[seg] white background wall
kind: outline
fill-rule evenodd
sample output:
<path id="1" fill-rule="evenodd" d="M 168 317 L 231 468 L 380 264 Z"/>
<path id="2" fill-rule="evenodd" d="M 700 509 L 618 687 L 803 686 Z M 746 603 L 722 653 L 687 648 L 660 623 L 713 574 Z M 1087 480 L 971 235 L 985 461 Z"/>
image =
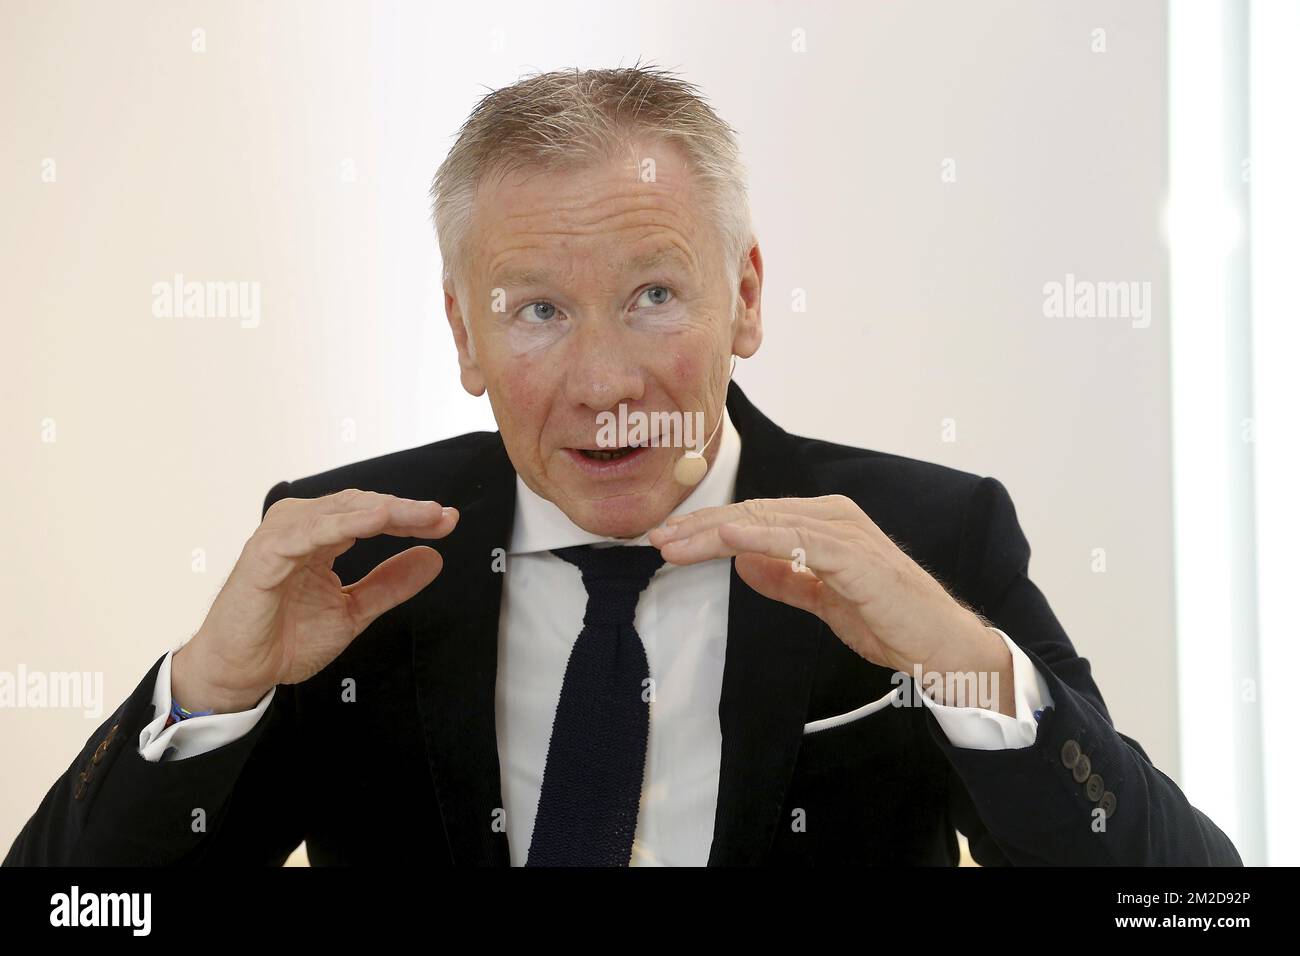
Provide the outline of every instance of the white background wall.
<path id="1" fill-rule="evenodd" d="M 276 482 L 492 424 L 488 405 L 461 392 L 442 308 L 437 253 L 425 203 L 430 177 L 476 98 L 533 70 L 655 62 L 695 81 L 742 137 L 766 268 L 766 344 L 736 375 L 758 406 L 789 430 L 940 462 L 1003 480 L 1035 552 L 1030 570 L 1096 675 L 1116 723 L 1178 780 L 1171 533 L 1167 259 L 1159 224 L 1166 190 L 1165 9 L 1159 2 L 744 3 L 661 0 L 653 4 L 480 3 L 433 12 L 420 3 L 177 4 L 5 3 L 0 43 L 2 262 L 6 300 L 0 389 L 5 545 L 0 551 L 0 669 L 103 671 L 106 717 L 160 655 L 196 629 Z M 99 721 L 67 710 L 0 710 L 0 844 L 7 845 Z M 1148 329 L 1122 319 L 1045 319 L 1042 286 L 1069 273 L 1094 281 L 1151 281 L 1155 313 Z M 155 319 L 150 287 L 180 272 L 188 279 L 260 282 L 262 321 Z M 192 571 L 192 549 L 206 549 L 206 573 Z M 942 441 L 942 419 L 955 418 L 957 441 Z M 806 290 L 808 311 L 792 311 L 793 289 Z M 1093 572 L 1093 549 L 1105 548 L 1106 573 Z M 42 442 L 42 420 L 54 419 L 57 441 Z M 806 53 L 791 50 L 794 30 L 806 30 Z M 956 160 L 956 182 L 940 180 L 946 158 Z M 193 52 L 193 29 L 205 30 L 206 53 Z M 56 182 L 42 182 L 44 160 L 55 160 Z M 1096 28 L 1105 30 L 1106 52 L 1093 52 Z"/>

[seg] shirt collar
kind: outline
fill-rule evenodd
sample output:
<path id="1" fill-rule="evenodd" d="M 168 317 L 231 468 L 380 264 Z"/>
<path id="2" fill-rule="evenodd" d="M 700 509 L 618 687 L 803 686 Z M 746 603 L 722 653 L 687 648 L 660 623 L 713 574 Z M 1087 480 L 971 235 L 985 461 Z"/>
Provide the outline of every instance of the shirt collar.
<path id="1" fill-rule="evenodd" d="M 588 532 L 574 524 L 555 504 L 532 491 L 516 473 L 516 501 L 511 538 L 508 554 L 523 554 L 579 545 L 602 543 L 629 545 L 649 545 L 648 532 L 635 539 L 623 539 L 604 537 Z M 725 407 L 720 444 L 714 461 L 703 479 L 683 501 L 672 511 L 673 515 L 688 513 L 703 508 L 733 503 L 740 455 L 741 440 Z"/>

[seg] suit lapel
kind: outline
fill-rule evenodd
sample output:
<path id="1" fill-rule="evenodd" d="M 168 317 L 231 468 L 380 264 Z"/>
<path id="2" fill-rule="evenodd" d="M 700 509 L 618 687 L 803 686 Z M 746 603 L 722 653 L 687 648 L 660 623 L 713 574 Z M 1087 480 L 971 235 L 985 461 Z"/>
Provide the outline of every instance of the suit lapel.
<path id="1" fill-rule="evenodd" d="M 509 866 L 509 847 L 504 825 L 496 731 L 495 698 L 502 574 L 493 571 L 493 549 L 508 549 L 515 504 L 515 475 L 498 432 L 483 436 L 483 446 L 459 472 L 470 477 L 448 493 L 445 501 L 462 512 L 456 531 L 441 541 L 430 542 L 444 557 L 444 569 L 437 579 L 408 602 L 417 698 L 432 773 L 453 864 Z"/>
<path id="2" fill-rule="evenodd" d="M 726 652 L 719 710 L 722 740 L 719 791 L 709 865 L 752 865 L 762 861 L 774 839 L 801 742 L 818 652 L 818 635 L 824 625 L 814 615 L 762 597 L 739 578 L 732 562 Z M 794 440 L 755 409 L 733 382 L 729 389 L 727 406 L 743 444 L 737 476 L 735 500 L 819 494 L 799 472 Z"/>

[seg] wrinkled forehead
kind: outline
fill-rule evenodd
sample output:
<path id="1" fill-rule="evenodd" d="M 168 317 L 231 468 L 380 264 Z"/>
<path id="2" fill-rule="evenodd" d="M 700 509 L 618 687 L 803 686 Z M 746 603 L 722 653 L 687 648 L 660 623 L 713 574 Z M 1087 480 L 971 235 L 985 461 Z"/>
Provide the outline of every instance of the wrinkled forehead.
<path id="1" fill-rule="evenodd" d="M 708 232 L 697 185 L 688 164 L 676 149 L 669 147 L 643 151 L 637 150 L 553 168 L 533 166 L 512 168 L 487 175 L 476 190 L 466 260 L 482 279 L 485 271 L 496 272 L 510 259 L 510 267 L 523 274 L 547 264 L 539 261 L 551 256 L 563 259 L 581 251 L 586 260 L 635 260 L 662 259 L 677 245 L 679 254 L 698 266 L 701 258 L 696 249 Z"/>
<path id="2" fill-rule="evenodd" d="M 624 139 L 615 144 L 572 149 L 532 161 L 504 158 L 484 171 L 477 185 L 476 202 L 502 196 L 510 198 L 549 195 L 577 200 L 587 196 L 593 187 L 616 185 L 637 185 L 652 193 L 656 186 L 666 189 L 686 188 L 692 178 L 690 161 L 680 147 L 664 139 L 642 137 L 635 139 Z"/>

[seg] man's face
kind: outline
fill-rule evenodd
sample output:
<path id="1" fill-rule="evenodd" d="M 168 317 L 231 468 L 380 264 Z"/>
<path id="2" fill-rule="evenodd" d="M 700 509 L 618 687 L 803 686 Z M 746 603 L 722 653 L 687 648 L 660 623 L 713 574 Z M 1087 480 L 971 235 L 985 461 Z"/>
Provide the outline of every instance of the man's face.
<path id="1" fill-rule="evenodd" d="M 666 146 L 641 153 L 655 159 L 655 182 L 643 182 L 636 163 L 614 161 L 571 172 L 526 171 L 492 179 L 478 191 L 464 276 L 446 291 L 447 310 L 460 355 L 462 382 L 472 395 L 487 392 L 510 459 L 524 482 L 588 532 L 630 538 L 657 526 L 690 491 L 672 478 L 682 447 L 644 447 L 610 461 L 587 453 L 600 448 L 598 412 L 653 412 L 704 413 L 703 443 L 720 421 L 733 354 L 748 358 L 762 341 L 759 302 L 763 264 L 756 245 L 743 265 L 725 263 L 719 234 L 703 209 L 685 161 Z M 735 270 L 741 287 L 733 305 L 727 270 Z M 704 452 L 711 463 L 719 446 L 716 438 Z"/>

